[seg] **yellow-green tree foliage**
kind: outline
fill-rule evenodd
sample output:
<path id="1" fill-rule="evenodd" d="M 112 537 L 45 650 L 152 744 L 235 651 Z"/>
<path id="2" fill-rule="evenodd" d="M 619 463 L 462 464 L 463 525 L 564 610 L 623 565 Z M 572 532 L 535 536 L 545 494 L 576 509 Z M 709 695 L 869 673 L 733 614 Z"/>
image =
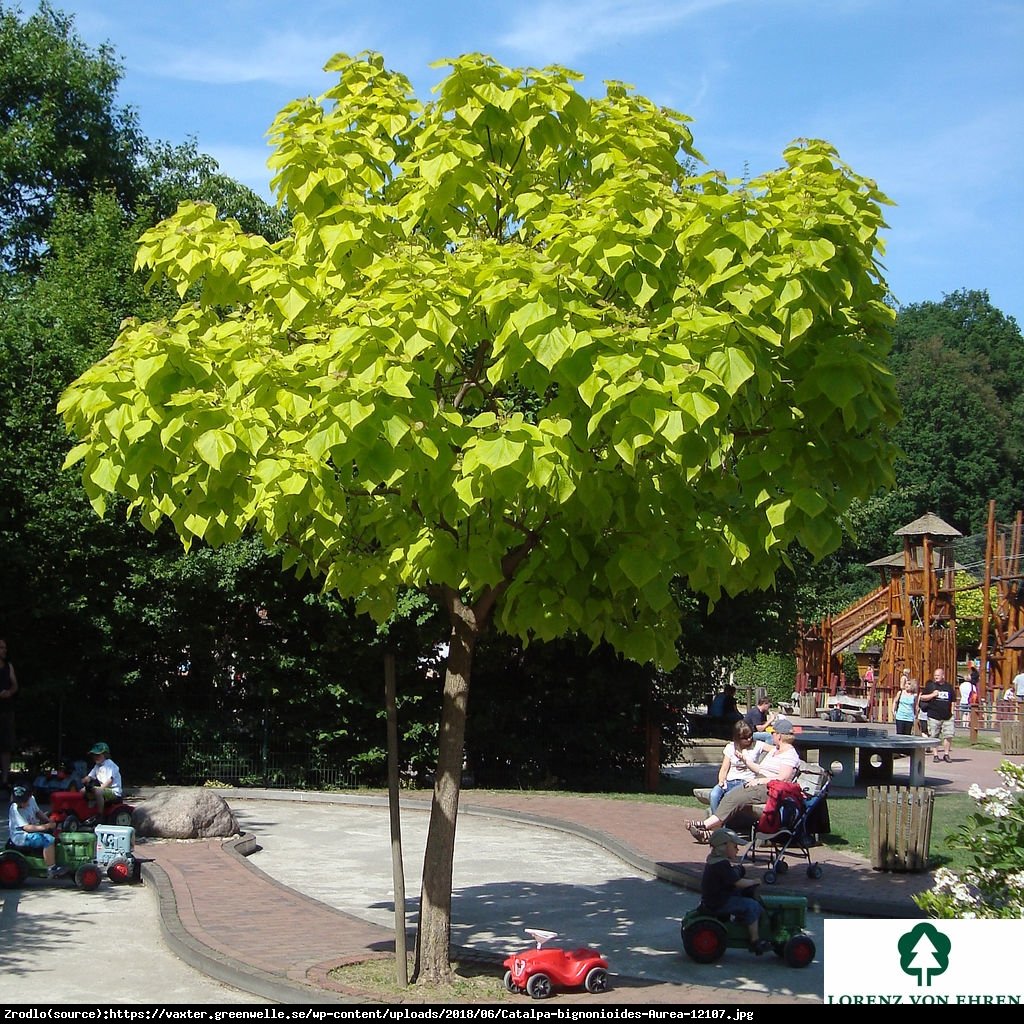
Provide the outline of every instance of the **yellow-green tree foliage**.
<path id="1" fill-rule="evenodd" d="M 429 981 L 445 977 L 450 938 L 451 868 L 473 647 L 489 624 L 528 640 L 578 631 L 641 662 L 673 663 L 680 618 L 669 586 L 677 575 L 709 596 L 769 585 L 794 540 L 821 556 L 837 546 L 845 508 L 890 481 L 896 398 L 886 365 L 891 315 L 877 261 L 884 196 L 820 141 L 787 148 L 783 166 L 735 188 L 714 171 L 695 174 L 689 120 L 614 83 L 597 99 L 579 94 L 569 70 L 510 70 L 479 54 L 454 60 L 432 103 L 418 103 L 406 79 L 371 54 L 331 60 L 340 82 L 319 100 L 301 100 L 284 109 L 272 128 L 276 192 L 293 216 L 291 235 L 274 245 L 218 218 L 212 206 L 188 204 L 142 238 L 137 263 L 193 300 L 168 321 L 126 324 L 111 353 L 70 387 L 59 408 L 80 442 L 71 455 L 98 510 L 116 492 L 152 527 L 168 517 L 186 542 L 224 543 L 254 528 L 288 560 L 383 620 L 403 585 L 431 592 L 451 617 L 452 637 L 421 906 L 421 964 Z"/>
<path id="2" fill-rule="evenodd" d="M 688 174 L 685 156 L 693 153 L 687 119 L 614 84 L 597 100 L 580 96 L 568 71 L 510 71 L 479 55 L 455 60 L 434 104 L 420 105 L 376 55 L 332 60 L 341 82 L 320 101 L 296 101 L 273 126 L 275 188 L 293 213 L 293 234 L 275 246 L 218 219 L 212 206 L 187 204 L 142 239 L 138 265 L 200 295 L 169 321 L 127 324 L 111 353 L 70 388 L 60 408 L 81 443 L 72 454 L 100 511 L 105 491 L 123 493 L 150 526 L 168 516 L 184 539 L 223 543 L 253 526 L 340 592 L 357 595 L 378 618 L 391 612 L 397 586 L 442 584 L 473 596 L 505 583 L 498 623 L 517 635 L 551 637 L 573 629 L 610 641 L 635 659 L 671 661 L 675 627 L 668 584 L 674 574 L 711 595 L 769 584 L 787 545 L 796 539 L 820 555 L 837 544 L 844 508 L 889 480 L 891 452 L 882 431 L 896 417 L 892 383 L 885 367 L 890 316 L 876 260 L 883 196 L 819 141 L 791 146 L 783 167 L 731 189 L 718 173 Z M 503 563 L 526 544 L 510 580 Z"/>

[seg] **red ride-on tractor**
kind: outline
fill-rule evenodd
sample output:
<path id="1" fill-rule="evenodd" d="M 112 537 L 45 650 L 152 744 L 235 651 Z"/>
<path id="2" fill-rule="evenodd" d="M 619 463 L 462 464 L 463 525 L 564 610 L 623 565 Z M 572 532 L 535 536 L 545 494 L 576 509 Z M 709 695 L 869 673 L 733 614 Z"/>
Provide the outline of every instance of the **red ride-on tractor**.
<path id="1" fill-rule="evenodd" d="M 504 978 L 505 987 L 511 992 L 525 992 L 535 999 L 543 999 L 551 995 L 554 987 L 567 988 L 585 987 L 588 992 L 597 993 L 607 991 L 608 962 L 595 949 L 583 948 L 570 951 L 557 948 L 544 949 L 542 944 L 557 936 L 554 932 L 537 929 L 525 929 L 536 941 L 536 948 L 510 956 L 503 963 L 507 969 Z"/>
<path id="2" fill-rule="evenodd" d="M 94 827 L 86 824 L 95 813 L 95 808 L 88 804 L 82 791 L 52 792 L 50 799 L 49 819 L 58 824 L 63 832 L 76 832 Z M 118 798 L 104 807 L 104 812 L 100 821 L 104 824 L 126 827 L 131 826 L 134 808 Z"/>

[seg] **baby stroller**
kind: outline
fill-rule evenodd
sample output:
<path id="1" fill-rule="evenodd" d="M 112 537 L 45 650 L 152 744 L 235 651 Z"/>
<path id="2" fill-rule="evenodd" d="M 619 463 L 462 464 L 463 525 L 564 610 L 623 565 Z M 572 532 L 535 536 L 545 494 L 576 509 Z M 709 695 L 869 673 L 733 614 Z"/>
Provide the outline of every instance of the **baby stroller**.
<path id="1" fill-rule="evenodd" d="M 790 868 L 785 856 L 798 856 L 806 862 L 807 877 L 819 880 L 823 872 L 821 865 L 812 863 L 810 849 L 817 844 L 817 835 L 827 830 L 827 824 L 821 828 L 821 819 L 827 820 L 824 804 L 832 781 L 831 773 L 823 768 L 810 777 L 802 772 L 799 788 L 788 784 L 779 784 L 781 793 L 786 786 L 799 792 L 781 796 L 773 808 L 770 803 L 752 831 L 751 841 L 742 858 L 756 864 L 759 851 L 768 857 L 767 869 L 763 877 L 765 884 L 771 885 Z M 769 783 L 769 796 L 775 784 Z M 772 817 L 772 810 L 777 814 L 777 819 Z"/>

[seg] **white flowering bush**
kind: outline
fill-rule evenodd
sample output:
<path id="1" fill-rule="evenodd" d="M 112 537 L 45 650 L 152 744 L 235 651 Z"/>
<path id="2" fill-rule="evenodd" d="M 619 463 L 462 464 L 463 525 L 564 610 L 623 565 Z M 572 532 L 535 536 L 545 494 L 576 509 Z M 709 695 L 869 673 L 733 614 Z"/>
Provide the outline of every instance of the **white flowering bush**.
<path id="1" fill-rule="evenodd" d="M 1024 918 L 1024 766 L 1003 762 L 997 772 L 1003 784 L 996 788 L 983 789 L 976 784 L 970 787 L 969 794 L 979 806 L 957 830 L 945 839 L 948 845 L 973 853 L 971 867 L 961 875 L 943 868 L 936 872 L 934 890 L 914 897 L 918 906 L 934 918 Z"/>

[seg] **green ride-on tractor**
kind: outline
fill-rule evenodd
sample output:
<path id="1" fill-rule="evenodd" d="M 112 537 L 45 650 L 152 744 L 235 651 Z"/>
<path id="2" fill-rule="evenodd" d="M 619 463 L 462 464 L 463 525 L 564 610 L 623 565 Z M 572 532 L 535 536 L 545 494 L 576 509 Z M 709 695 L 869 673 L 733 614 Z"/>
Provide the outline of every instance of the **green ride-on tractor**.
<path id="1" fill-rule="evenodd" d="M 62 832 L 57 835 L 55 847 L 57 866 L 65 869 L 62 876 L 72 879 L 77 886 L 86 891 L 93 891 L 99 888 L 105 872 L 112 882 L 120 882 L 132 880 L 133 856 L 110 858 L 110 864 L 101 864 L 97 857 L 97 837 L 95 833 Z M 12 889 L 21 887 L 29 877 L 47 878 L 47 868 L 40 848 L 16 847 L 9 843 L 0 854 L 0 888 Z"/>
<path id="2" fill-rule="evenodd" d="M 772 896 L 756 897 L 764 908 L 759 923 L 759 936 L 771 942 L 773 950 L 790 966 L 797 968 L 809 966 L 817 953 L 813 939 L 805 933 L 807 902 L 804 897 Z M 681 935 L 685 952 L 698 963 L 709 964 L 721 959 L 728 948 L 748 949 L 750 941 L 747 924 L 733 920 L 729 914 L 716 914 L 699 906 L 682 918 Z"/>

